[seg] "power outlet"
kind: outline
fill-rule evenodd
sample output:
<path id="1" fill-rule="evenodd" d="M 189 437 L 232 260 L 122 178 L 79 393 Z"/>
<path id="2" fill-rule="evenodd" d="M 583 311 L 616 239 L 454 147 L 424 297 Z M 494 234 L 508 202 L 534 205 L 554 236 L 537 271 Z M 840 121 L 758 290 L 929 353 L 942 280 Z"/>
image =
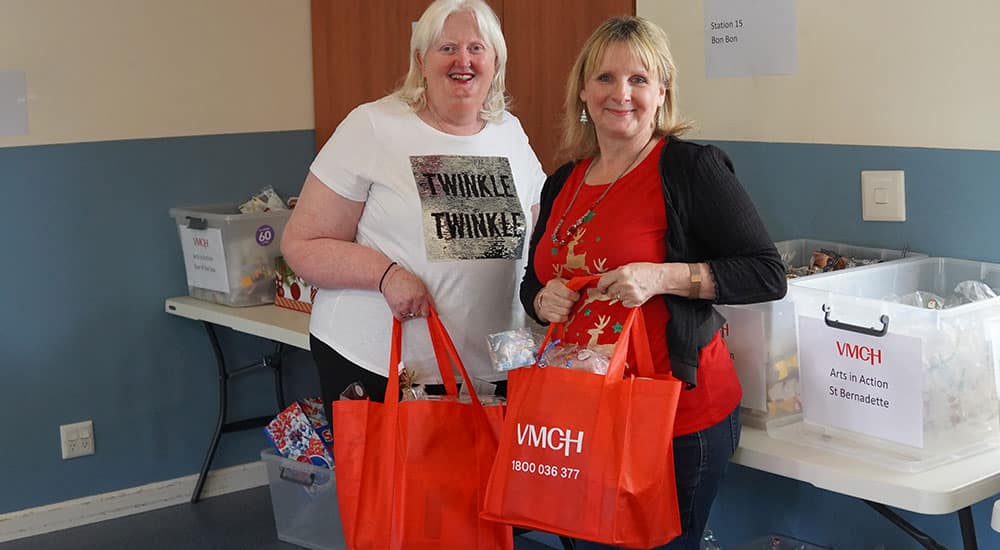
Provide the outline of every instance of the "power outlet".
<path id="1" fill-rule="evenodd" d="M 68 459 L 83 456 L 95 454 L 95 442 L 93 424 L 91 420 L 60 426 L 60 432 L 62 455 L 62 459 Z"/>

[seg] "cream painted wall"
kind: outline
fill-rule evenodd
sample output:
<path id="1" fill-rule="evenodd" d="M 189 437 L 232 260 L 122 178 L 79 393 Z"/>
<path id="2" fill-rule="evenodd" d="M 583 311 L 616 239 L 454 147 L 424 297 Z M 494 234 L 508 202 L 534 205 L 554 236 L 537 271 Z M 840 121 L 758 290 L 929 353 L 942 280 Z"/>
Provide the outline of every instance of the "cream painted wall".
<path id="1" fill-rule="evenodd" d="M 699 126 L 690 136 L 702 139 L 845 144 L 1000 150 L 1000 31 L 1000 3 L 989 0 L 958 0 L 943 3 L 926 0 L 796 0 L 799 73 L 792 75 L 705 79 L 703 0 L 637 0 L 637 13 L 658 23 L 667 31 L 679 71 L 680 109 Z"/>
<path id="2" fill-rule="evenodd" d="M 26 72 L 29 135 L 0 138 L 0 147 L 90 141 L 304 129 L 314 128 L 313 110 L 310 11 L 308 0 L 0 0 L 0 70 L 17 70 Z"/>

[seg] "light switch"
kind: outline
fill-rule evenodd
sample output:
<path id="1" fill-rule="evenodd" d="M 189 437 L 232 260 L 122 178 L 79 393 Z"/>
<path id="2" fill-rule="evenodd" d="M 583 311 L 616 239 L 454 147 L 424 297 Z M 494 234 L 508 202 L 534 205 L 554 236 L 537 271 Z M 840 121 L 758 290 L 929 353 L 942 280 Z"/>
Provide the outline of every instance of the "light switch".
<path id="1" fill-rule="evenodd" d="M 864 221 L 906 221 L 905 204 L 905 193 L 904 170 L 883 170 L 873 171 L 867 170 L 861 172 L 862 188 L 862 212 Z"/>

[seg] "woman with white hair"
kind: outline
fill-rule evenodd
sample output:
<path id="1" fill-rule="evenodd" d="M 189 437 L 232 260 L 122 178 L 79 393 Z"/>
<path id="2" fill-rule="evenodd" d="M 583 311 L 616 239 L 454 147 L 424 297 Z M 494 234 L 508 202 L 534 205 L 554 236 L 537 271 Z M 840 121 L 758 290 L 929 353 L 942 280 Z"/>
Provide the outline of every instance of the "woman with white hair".
<path id="1" fill-rule="evenodd" d="M 507 52 L 497 16 L 482 0 L 436 0 L 426 10 L 414 28 L 410 48 L 410 68 L 403 85 L 391 95 L 355 108 L 342 122 L 314 160 L 291 219 L 285 229 L 281 249 L 290 267 L 320 289 L 314 300 L 310 325 L 312 354 L 318 366 L 322 397 L 329 416 L 331 403 L 353 382 L 361 382 L 374 400 L 383 400 L 389 358 L 391 315 L 403 321 L 426 316 L 432 304 L 447 327 L 472 377 L 495 381 L 503 377 L 490 368 L 485 336 L 515 327 L 523 320 L 515 301 L 515 287 L 523 268 L 525 236 L 530 234 L 532 215 L 545 174 L 517 118 L 506 111 L 505 71 Z M 425 323 L 404 323 L 403 363 L 431 393 L 440 380 Z"/>

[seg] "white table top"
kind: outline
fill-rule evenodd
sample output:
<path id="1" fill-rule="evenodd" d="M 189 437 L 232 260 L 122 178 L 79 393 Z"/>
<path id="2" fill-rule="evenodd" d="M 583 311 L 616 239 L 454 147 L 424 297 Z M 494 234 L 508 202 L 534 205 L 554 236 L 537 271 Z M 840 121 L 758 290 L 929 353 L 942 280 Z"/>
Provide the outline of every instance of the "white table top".
<path id="1" fill-rule="evenodd" d="M 1000 448 L 917 473 L 896 471 L 837 453 L 771 437 L 764 430 L 743 426 L 741 445 L 732 461 L 751 468 L 806 482 L 826 490 L 924 514 L 943 514 L 950 513 L 1000 493 Z M 235 308 L 187 297 L 166 299 L 166 312 L 193 320 L 206 321 L 242 332 L 284 343 L 303 349 L 309 349 L 308 314 L 270 305 Z"/>
<path id="2" fill-rule="evenodd" d="M 920 472 L 912 473 L 893 470 L 837 453 L 792 442 L 769 437 L 766 431 L 744 426 L 740 446 L 732 462 L 756 469 L 806 482 L 823 489 L 923 514 L 943 514 L 950 513 L 1000 493 L 1000 449 L 995 449 Z"/>
<path id="3" fill-rule="evenodd" d="M 241 307 L 230 307 L 185 296 L 166 299 L 165 307 L 166 312 L 178 316 L 200 321 L 206 321 L 241 332 L 283 343 L 305 350 L 309 350 L 309 314 L 272 305 Z"/>

